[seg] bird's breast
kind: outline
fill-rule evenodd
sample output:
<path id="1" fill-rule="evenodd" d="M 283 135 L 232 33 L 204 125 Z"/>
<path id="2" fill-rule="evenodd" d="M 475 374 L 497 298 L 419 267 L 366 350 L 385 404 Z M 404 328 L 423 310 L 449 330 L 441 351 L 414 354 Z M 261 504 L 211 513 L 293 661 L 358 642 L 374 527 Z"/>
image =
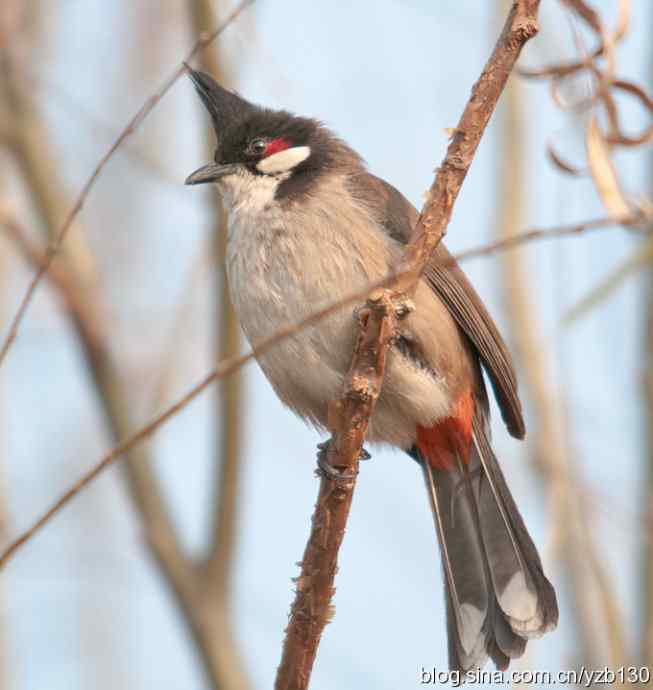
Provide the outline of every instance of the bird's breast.
<path id="1" fill-rule="evenodd" d="M 227 253 L 227 270 L 232 300 L 241 320 L 243 328 L 250 340 L 267 336 L 280 326 L 299 321 L 317 309 L 340 298 L 353 289 L 366 283 L 359 249 L 345 238 L 337 237 L 337 230 L 317 227 L 303 216 L 272 204 L 262 213 L 250 214 L 241 208 L 230 214 Z"/>
<path id="2" fill-rule="evenodd" d="M 264 208 L 235 203 L 230 209 L 226 265 L 232 301 L 246 336 L 253 345 L 282 327 L 301 321 L 322 307 L 337 302 L 385 276 L 400 254 L 402 248 L 381 230 L 363 208 L 343 202 L 342 194 L 292 207 L 270 202 Z M 296 334 L 271 348 L 258 359 L 262 369 L 282 400 L 302 416 L 322 426 L 326 425 L 328 402 L 340 396 L 354 347 L 357 329 L 353 314 L 354 305 L 348 304 L 318 323 L 298 330 Z M 450 402 L 447 384 L 434 357 L 424 366 L 398 351 L 389 355 L 385 386 L 373 420 L 370 438 L 404 446 L 412 444 L 416 423 L 426 424 L 447 414 Z M 420 342 L 432 340 L 437 353 L 440 337 L 431 319 L 414 336 Z M 433 314 L 438 305 L 435 295 L 425 286 L 417 292 L 425 299 L 420 312 Z M 459 338 L 450 318 L 442 324 L 442 352 L 450 351 L 450 338 Z"/>

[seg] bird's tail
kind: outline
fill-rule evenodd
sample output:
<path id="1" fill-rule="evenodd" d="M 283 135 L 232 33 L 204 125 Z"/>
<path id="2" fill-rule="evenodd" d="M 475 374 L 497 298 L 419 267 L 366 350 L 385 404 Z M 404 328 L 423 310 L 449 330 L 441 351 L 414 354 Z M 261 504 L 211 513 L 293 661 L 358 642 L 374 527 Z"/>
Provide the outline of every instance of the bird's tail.
<path id="1" fill-rule="evenodd" d="M 544 574 L 539 556 L 510 492 L 490 445 L 486 417 L 480 409 L 473 415 L 468 444 L 462 444 L 450 436 L 451 444 L 442 443 L 442 427 L 419 432 L 417 445 L 410 451 L 422 466 L 440 545 L 446 585 L 447 624 L 450 668 L 465 671 L 482 666 L 489 655 L 499 669 L 506 669 L 511 659 L 522 656 L 528 639 L 537 637 L 557 627 L 558 611 L 554 589 Z"/>

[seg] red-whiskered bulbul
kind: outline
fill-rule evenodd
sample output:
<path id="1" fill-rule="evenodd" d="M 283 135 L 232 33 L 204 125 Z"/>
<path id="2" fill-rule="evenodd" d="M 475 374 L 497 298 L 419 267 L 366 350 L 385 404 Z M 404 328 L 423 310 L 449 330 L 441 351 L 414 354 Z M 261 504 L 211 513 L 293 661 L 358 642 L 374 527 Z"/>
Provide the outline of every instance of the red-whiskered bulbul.
<path id="1" fill-rule="evenodd" d="M 463 671 L 482 666 L 489 655 L 501 670 L 524 653 L 526 641 L 556 628 L 558 616 L 557 599 L 491 448 L 488 399 L 481 369 L 488 375 L 509 433 L 522 439 L 525 429 L 511 357 L 493 321 L 464 274 L 441 244 L 414 293 L 414 311 L 400 322 L 400 333 L 387 355 L 384 384 L 369 426 L 368 441 L 389 444 L 408 452 L 423 469 L 441 551 L 445 580 L 450 668 Z M 216 83 L 209 75 L 191 70 L 189 74 L 213 122 L 217 138 L 215 161 L 188 176 L 187 184 L 216 183 L 228 214 L 226 268 L 232 301 L 246 337 L 252 344 L 357 289 L 382 279 L 396 266 L 416 224 L 417 211 L 394 187 L 368 172 L 360 156 L 316 120 L 256 106 Z M 283 341 L 258 358 L 260 366 L 283 403 L 307 421 L 326 430 L 328 403 L 341 395 L 358 331 L 350 308 L 344 309 Z"/>

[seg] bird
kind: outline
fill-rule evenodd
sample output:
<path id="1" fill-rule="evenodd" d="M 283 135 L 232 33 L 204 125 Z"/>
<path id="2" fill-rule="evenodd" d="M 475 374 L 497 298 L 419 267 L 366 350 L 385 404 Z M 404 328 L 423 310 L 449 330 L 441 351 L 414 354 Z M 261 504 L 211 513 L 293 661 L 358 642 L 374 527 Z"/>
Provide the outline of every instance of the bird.
<path id="1" fill-rule="evenodd" d="M 399 322 L 398 333 L 387 354 L 384 383 L 368 427 L 367 441 L 400 448 L 422 468 L 439 544 L 444 575 L 449 668 L 460 673 L 482 668 L 489 658 L 502 671 L 525 651 L 527 641 L 555 629 L 559 617 L 556 595 L 491 447 L 489 398 L 483 373 L 491 385 L 508 432 L 520 440 L 526 431 L 512 358 L 492 318 L 464 273 L 441 242 L 414 291 L 412 312 Z M 227 216 L 225 266 L 231 300 L 245 336 L 252 345 L 289 323 L 296 323 L 320 308 L 386 277 L 397 264 L 417 222 L 418 212 L 396 188 L 369 172 L 362 158 L 319 120 L 253 104 L 204 73 L 188 67 L 190 78 L 211 119 L 216 138 L 215 160 L 189 175 L 185 184 L 216 184 Z M 281 402 L 317 429 L 328 430 L 328 404 L 341 395 L 357 336 L 357 325 L 350 309 L 343 309 L 285 339 L 256 358 Z"/>

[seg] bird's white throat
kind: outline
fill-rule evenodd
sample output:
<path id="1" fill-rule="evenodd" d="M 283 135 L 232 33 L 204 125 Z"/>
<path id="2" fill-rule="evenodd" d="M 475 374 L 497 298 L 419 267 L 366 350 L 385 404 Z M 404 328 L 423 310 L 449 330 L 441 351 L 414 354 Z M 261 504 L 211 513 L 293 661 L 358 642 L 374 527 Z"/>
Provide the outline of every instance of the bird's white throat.
<path id="1" fill-rule="evenodd" d="M 252 174 L 248 170 L 237 174 L 228 175 L 220 179 L 218 186 L 221 191 L 224 205 L 229 217 L 230 232 L 235 223 L 241 222 L 248 218 L 260 220 L 275 202 L 275 193 L 280 183 L 289 176 L 289 173 L 273 176 Z"/>

